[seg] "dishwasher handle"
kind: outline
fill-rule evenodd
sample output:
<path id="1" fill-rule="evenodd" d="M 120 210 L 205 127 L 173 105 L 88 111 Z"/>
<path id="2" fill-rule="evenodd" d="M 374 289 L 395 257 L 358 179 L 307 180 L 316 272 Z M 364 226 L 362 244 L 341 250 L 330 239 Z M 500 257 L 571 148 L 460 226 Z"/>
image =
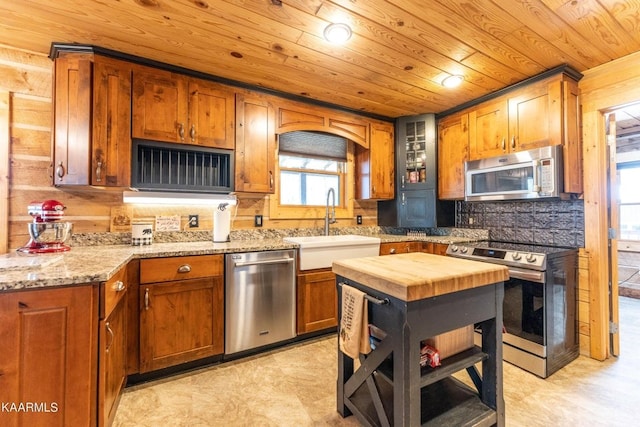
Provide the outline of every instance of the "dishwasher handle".
<path id="1" fill-rule="evenodd" d="M 282 264 L 283 263 L 292 263 L 294 260 L 294 258 L 280 258 L 282 259 L 263 260 L 243 262 L 235 262 L 234 265 L 236 267 L 240 267 L 256 265 Z"/>

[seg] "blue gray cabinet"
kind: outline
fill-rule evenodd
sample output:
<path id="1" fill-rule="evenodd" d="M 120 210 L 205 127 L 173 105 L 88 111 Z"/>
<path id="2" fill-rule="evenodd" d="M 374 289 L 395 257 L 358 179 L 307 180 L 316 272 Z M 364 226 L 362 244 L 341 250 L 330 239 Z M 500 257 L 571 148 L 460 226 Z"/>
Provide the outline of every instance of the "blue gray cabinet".
<path id="1" fill-rule="evenodd" d="M 437 185 L 437 175 L 436 125 L 434 114 L 424 114 L 417 116 L 400 117 L 396 122 L 396 188 L 398 188 L 395 200 L 378 202 L 378 225 L 411 228 L 424 228 L 453 225 L 454 219 L 454 213 L 453 202 L 438 202 L 436 193 Z"/>

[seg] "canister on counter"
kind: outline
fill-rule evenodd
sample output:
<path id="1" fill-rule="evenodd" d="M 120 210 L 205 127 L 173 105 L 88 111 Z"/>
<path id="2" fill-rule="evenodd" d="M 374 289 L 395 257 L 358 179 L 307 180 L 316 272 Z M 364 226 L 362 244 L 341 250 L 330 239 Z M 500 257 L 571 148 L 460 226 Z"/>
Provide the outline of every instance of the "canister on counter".
<path id="1" fill-rule="evenodd" d="M 132 222 L 132 237 L 131 244 L 134 246 L 151 245 L 153 242 L 153 227 L 152 223 L 146 222 Z"/>

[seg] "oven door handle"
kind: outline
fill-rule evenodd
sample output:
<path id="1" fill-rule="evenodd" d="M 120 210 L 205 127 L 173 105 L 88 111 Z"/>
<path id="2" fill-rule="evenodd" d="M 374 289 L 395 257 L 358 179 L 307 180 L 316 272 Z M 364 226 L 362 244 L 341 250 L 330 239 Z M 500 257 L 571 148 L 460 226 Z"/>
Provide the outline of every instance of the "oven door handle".
<path id="1" fill-rule="evenodd" d="M 515 279 L 527 280 L 528 281 L 540 283 L 544 283 L 545 273 L 541 271 L 528 270 L 509 267 L 511 268 L 508 269 L 510 278 Z"/>

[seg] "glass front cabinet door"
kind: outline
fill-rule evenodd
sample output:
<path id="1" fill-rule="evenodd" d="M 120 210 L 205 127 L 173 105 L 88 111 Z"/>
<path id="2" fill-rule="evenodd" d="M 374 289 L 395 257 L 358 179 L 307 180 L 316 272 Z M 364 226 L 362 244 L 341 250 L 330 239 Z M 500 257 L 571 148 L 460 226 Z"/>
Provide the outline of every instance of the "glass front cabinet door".
<path id="1" fill-rule="evenodd" d="M 436 187 L 435 173 L 436 157 L 435 159 L 436 150 L 435 146 L 436 142 L 435 119 L 434 114 L 426 114 L 418 116 L 404 117 L 398 119 L 397 128 L 398 132 L 397 157 L 400 189 L 430 189 Z"/>

